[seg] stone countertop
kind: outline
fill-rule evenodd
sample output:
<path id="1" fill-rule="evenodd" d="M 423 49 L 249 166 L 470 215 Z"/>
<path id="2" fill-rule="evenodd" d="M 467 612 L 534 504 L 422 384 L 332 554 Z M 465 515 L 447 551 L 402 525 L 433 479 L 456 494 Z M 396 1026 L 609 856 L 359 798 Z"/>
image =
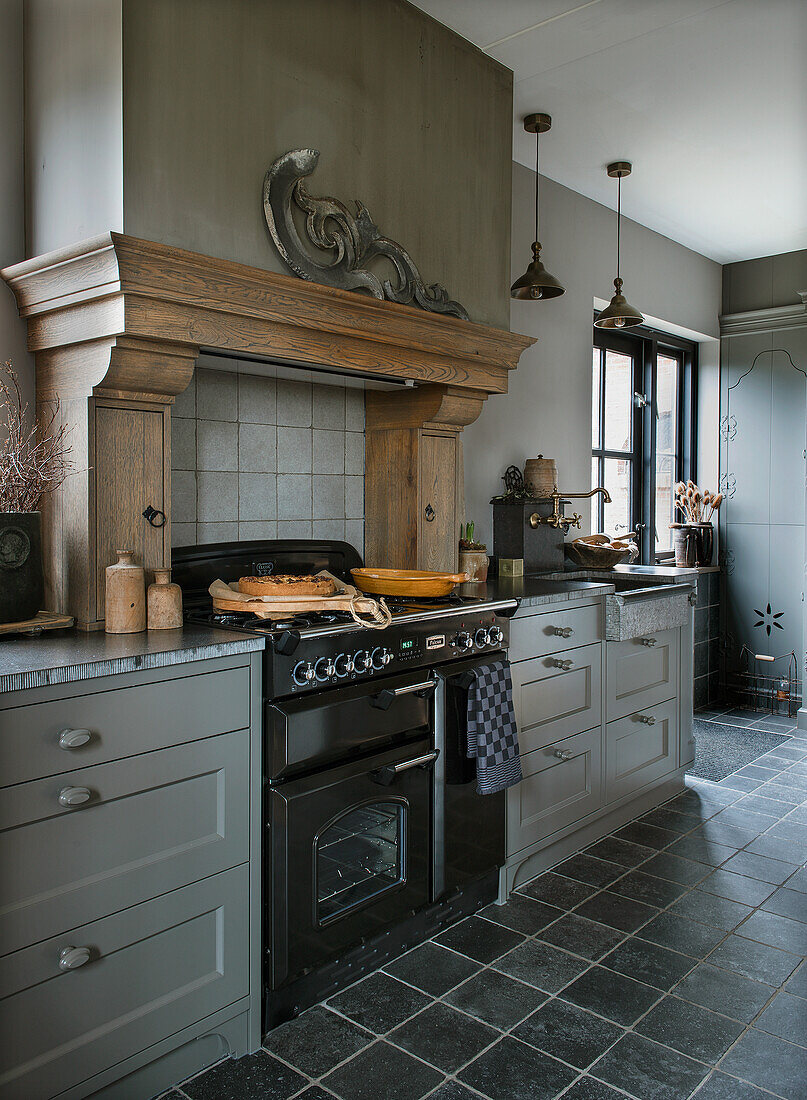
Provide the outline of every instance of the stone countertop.
<path id="1" fill-rule="evenodd" d="M 459 587 L 460 595 L 480 597 L 487 599 L 507 599 L 514 598 L 519 600 L 521 608 L 556 604 L 581 600 L 587 597 L 604 595 L 614 592 L 614 583 L 573 579 L 551 579 L 541 575 L 525 575 L 520 577 L 490 578 L 483 584 L 466 584 Z"/>
<path id="2" fill-rule="evenodd" d="M 265 637 L 200 626 L 186 626 L 178 629 L 154 631 L 125 635 L 109 635 L 102 632 L 83 633 L 72 630 L 61 632 L 46 632 L 37 637 L 8 636 L 0 639 L 0 693 L 72 682 L 98 677 L 144 670 L 262 650 L 265 644 Z"/>

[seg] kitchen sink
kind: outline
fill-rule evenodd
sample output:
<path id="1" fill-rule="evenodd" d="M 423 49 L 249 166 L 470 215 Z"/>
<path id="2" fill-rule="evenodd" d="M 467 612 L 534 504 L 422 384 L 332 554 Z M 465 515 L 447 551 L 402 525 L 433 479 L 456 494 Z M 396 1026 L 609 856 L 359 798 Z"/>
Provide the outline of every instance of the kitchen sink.
<path id="1" fill-rule="evenodd" d="M 661 581 L 644 576 L 612 574 L 608 579 L 615 586 L 615 593 L 605 596 L 606 624 L 606 639 L 616 641 L 622 641 L 685 625 L 690 621 L 696 588 L 690 582 Z"/>

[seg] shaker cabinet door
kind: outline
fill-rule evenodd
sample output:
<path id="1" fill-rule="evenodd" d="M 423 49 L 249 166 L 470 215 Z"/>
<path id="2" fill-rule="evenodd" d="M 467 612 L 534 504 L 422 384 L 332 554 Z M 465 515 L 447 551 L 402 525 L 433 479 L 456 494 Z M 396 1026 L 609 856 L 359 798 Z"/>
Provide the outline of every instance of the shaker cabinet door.
<path id="1" fill-rule="evenodd" d="M 606 642 L 607 660 L 606 681 L 607 687 L 606 721 L 610 722 L 641 709 L 676 697 L 679 690 L 679 629 L 675 628 L 620 642 Z"/>
<path id="2" fill-rule="evenodd" d="M 459 441 L 455 434 L 433 434 L 422 432 L 420 436 L 420 506 L 419 527 L 420 533 L 418 563 L 419 569 L 453 572 L 456 568 L 458 525 L 456 501 L 458 477 L 458 456 Z"/>
<path id="3" fill-rule="evenodd" d="M 514 706 L 519 734 L 519 743 L 522 756 L 557 740 L 601 725 L 602 644 L 596 643 L 562 653 L 511 664 Z"/>

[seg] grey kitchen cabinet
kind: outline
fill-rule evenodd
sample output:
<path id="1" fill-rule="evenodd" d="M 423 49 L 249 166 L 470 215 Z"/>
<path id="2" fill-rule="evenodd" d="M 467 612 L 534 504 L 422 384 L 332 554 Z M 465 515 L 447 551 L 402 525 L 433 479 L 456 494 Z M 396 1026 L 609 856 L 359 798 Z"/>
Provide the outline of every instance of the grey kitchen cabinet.
<path id="1" fill-rule="evenodd" d="M 607 643 L 606 700 L 606 721 L 612 721 L 675 696 L 678 692 L 680 640 L 680 627 L 624 641 Z"/>
<path id="2" fill-rule="evenodd" d="M 603 639 L 603 603 L 599 600 L 594 603 L 569 606 L 565 604 L 560 608 L 538 614 L 519 616 L 512 620 L 509 653 L 511 663 L 540 656 L 556 654 L 566 650 L 598 642 Z"/>
<path id="3" fill-rule="evenodd" d="M 674 698 L 663 703 L 648 707 L 607 724 L 605 756 L 606 766 L 606 802 L 611 803 L 665 776 L 676 768 L 678 701 Z"/>
<path id="4" fill-rule="evenodd" d="M 519 732 L 520 751 L 524 755 L 558 740 L 600 725 L 602 710 L 602 644 L 596 643 L 579 648 L 519 662 L 512 666 L 514 706 Z"/>
<path id="5" fill-rule="evenodd" d="M 9 693 L 0 698 L 0 882 L 0 1033 L 13 1038 L 0 1053 L 0 1096 L 27 1100 L 76 1099 L 93 1096 L 138 1100 L 161 1091 L 226 1054 L 244 1054 L 260 1046 L 261 654 L 253 652 Z"/>

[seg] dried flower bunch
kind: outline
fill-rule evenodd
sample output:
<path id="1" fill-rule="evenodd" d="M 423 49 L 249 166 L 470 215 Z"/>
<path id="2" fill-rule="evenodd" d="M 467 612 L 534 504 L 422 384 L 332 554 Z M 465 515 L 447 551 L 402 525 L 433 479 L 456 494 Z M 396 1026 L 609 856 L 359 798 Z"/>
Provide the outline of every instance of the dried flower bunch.
<path id="1" fill-rule="evenodd" d="M 718 511 L 723 500 L 723 493 L 714 494 L 709 490 L 701 490 L 692 480 L 685 482 L 681 481 L 675 484 L 675 504 L 684 517 L 684 522 L 694 524 L 711 522 L 713 515 Z"/>
<path id="2" fill-rule="evenodd" d="M 56 490 L 74 468 L 70 455 L 72 449 L 68 442 L 70 428 L 63 424 L 56 426 L 60 403 L 55 403 L 52 416 L 44 425 L 28 415 L 28 406 L 23 404 L 18 378 L 9 360 L 0 369 L 0 508 L 0 512 L 36 512 L 43 496 Z"/>

